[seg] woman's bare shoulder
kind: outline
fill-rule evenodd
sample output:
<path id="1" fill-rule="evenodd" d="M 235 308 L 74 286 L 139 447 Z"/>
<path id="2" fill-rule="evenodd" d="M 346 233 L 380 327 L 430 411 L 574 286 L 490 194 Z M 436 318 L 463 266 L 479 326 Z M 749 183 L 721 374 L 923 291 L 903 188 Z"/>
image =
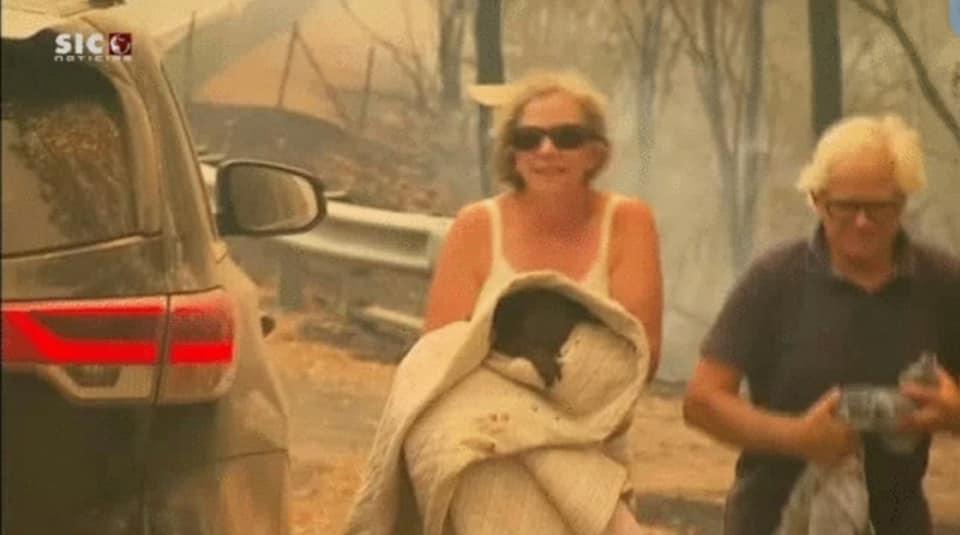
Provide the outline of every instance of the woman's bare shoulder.
<path id="1" fill-rule="evenodd" d="M 459 235 L 474 238 L 488 234 L 490 226 L 490 216 L 486 201 L 477 201 L 468 204 L 460 208 L 455 217 L 451 231 L 455 231 Z"/>
<path id="2" fill-rule="evenodd" d="M 456 220 L 462 220 L 473 223 L 480 222 L 489 222 L 489 213 L 488 204 L 493 199 L 485 199 L 477 201 L 471 202 L 461 207 L 456 214 Z"/>
<path id="3" fill-rule="evenodd" d="M 626 230 L 630 229 L 634 229 L 639 225 L 649 229 L 654 223 L 654 214 L 650 205 L 644 200 L 634 197 L 619 196 L 619 201 L 615 208 L 614 217 L 614 227 Z"/>

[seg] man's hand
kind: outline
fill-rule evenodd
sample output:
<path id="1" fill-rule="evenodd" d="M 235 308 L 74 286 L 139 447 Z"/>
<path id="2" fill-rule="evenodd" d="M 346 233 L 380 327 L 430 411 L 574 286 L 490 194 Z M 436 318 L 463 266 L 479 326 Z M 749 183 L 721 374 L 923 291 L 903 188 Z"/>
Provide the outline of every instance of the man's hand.
<path id="1" fill-rule="evenodd" d="M 835 388 L 829 391 L 814 404 L 799 421 L 797 444 L 799 454 L 809 462 L 824 465 L 831 465 L 845 457 L 858 451 L 860 447 L 859 436 L 857 432 L 837 416 L 841 395 L 839 389 Z"/>
<path id="2" fill-rule="evenodd" d="M 937 372 L 939 382 L 938 386 L 928 387 L 915 383 L 906 383 L 901 388 L 902 393 L 918 404 L 919 408 L 905 417 L 901 422 L 901 431 L 917 431 L 931 433 L 937 431 L 950 430 L 954 432 L 960 432 L 960 390 L 956 381 L 946 370 L 938 365 Z"/>

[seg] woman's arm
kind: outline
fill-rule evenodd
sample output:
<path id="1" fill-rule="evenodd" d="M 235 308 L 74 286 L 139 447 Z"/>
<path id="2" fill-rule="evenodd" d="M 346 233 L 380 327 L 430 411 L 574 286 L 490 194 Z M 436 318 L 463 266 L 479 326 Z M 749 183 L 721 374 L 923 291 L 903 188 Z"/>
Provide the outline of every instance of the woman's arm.
<path id="1" fill-rule="evenodd" d="M 491 261 L 490 228 L 489 214 L 482 204 L 474 203 L 461 209 L 448 232 L 435 268 L 428 299 L 424 321 L 424 332 L 430 331 L 455 321 L 469 319 L 483 282 L 487 277 Z"/>
<path id="2" fill-rule="evenodd" d="M 659 239 L 652 211 L 643 201 L 632 199 L 618 205 L 611 230 L 610 273 L 610 294 L 643 324 L 650 348 L 651 361 L 647 379 L 652 379 L 659 365 L 662 331 L 663 299 L 663 286 L 659 248 Z"/>

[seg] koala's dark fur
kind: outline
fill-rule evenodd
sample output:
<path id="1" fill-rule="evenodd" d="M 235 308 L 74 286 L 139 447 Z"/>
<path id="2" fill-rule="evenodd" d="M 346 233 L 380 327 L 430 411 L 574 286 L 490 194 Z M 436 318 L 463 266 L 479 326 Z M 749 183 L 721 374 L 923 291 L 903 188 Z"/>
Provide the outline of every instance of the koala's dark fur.
<path id="1" fill-rule="evenodd" d="M 517 291 L 502 298 L 494 311 L 492 348 L 507 356 L 528 359 L 534 366 L 548 387 L 561 378 L 560 350 L 575 325 L 582 322 L 598 323 L 597 319 L 581 304 L 555 291 L 537 288 Z"/>

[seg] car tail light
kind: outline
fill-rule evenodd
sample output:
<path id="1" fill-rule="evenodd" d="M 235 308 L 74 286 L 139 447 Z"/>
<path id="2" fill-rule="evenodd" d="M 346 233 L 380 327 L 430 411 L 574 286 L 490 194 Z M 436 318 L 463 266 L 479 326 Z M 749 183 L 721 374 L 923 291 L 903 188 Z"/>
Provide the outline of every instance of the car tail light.
<path id="1" fill-rule="evenodd" d="M 198 294 L 115 299 L 2 303 L 2 359 L 4 371 L 33 372 L 50 382 L 69 398 L 81 402 L 107 402 L 111 401 L 183 403 L 211 400 L 223 394 L 231 384 L 234 374 L 234 313 L 232 303 L 224 291 L 220 289 Z M 159 379 L 159 394 L 156 388 Z"/>
<path id="2" fill-rule="evenodd" d="M 149 400 L 153 395 L 167 310 L 167 297 L 99 300 L 4 303 L 2 309 L 2 360 L 5 370 L 32 371 L 50 381 L 69 397 L 78 401 Z"/>
<path id="3" fill-rule="evenodd" d="M 159 398 L 159 403 L 185 403 L 213 399 L 223 394 L 232 382 L 235 373 L 234 358 L 234 315 L 233 304 L 224 291 L 218 290 L 202 294 L 174 296 L 171 301 L 167 364 L 162 374 Z"/>

